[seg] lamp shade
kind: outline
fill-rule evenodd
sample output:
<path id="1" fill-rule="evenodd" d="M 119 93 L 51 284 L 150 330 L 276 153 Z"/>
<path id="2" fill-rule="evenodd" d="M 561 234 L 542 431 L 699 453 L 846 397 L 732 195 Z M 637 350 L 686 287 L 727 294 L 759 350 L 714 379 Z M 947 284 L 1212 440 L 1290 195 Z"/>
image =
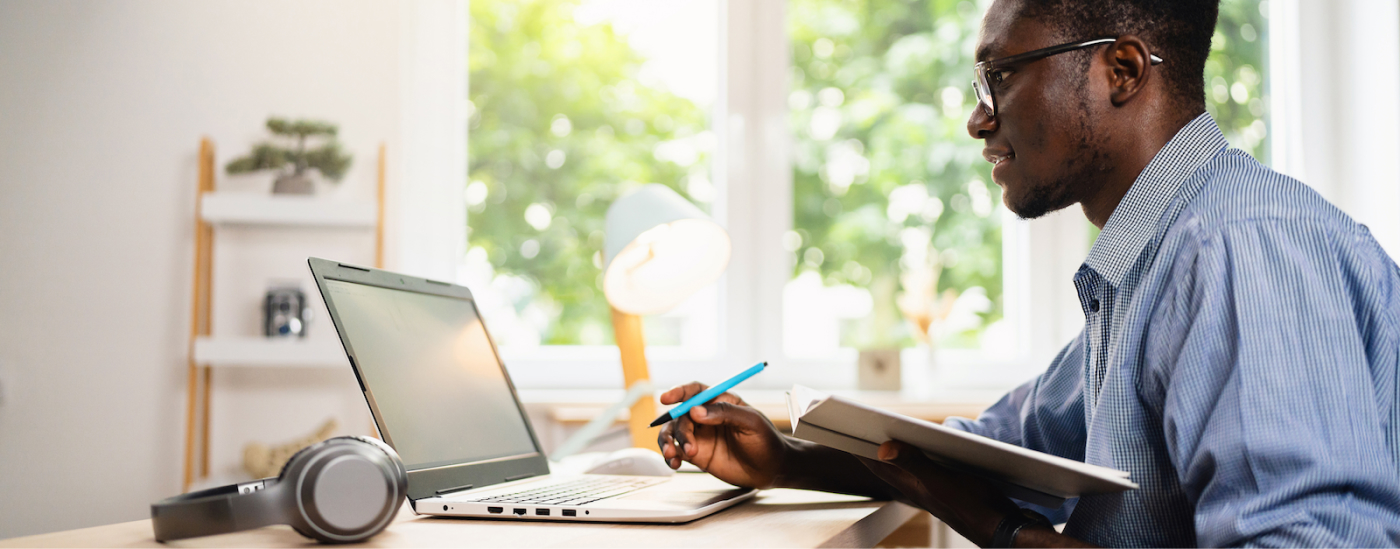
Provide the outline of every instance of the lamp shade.
<path id="1" fill-rule="evenodd" d="M 657 314 L 673 308 L 701 288 L 715 281 L 727 266 L 731 251 L 731 243 L 726 232 L 703 212 L 667 186 L 650 183 L 620 198 L 608 210 L 605 222 L 603 290 L 609 303 L 619 311 L 637 315 Z"/>

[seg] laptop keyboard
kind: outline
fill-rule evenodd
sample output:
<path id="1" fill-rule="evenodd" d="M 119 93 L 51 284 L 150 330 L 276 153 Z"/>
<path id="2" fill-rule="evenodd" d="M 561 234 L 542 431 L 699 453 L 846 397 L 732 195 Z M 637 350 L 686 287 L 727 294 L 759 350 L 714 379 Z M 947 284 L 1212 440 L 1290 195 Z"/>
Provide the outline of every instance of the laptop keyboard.
<path id="1" fill-rule="evenodd" d="M 595 478 L 581 478 L 561 483 L 543 486 L 521 491 L 472 500 L 472 502 L 550 505 L 581 505 L 607 498 L 618 496 L 666 481 L 668 479 L 653 477 L 636 477 L 608 476 Z"/>

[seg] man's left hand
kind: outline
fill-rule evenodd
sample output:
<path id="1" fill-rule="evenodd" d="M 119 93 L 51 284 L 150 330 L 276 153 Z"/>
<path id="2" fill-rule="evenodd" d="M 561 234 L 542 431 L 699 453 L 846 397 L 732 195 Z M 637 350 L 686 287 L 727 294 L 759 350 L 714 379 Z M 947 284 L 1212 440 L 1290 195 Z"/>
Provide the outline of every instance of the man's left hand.
<path id="1" fill-rule="evenodd" d="M 916 448 L 902 441 L 889 441 L 880 446 L 878 452 L 879 461 L 861 458 L 862 462 L 875 474 L 902 493 L 907 501 L 926 510 L 979 546 L 989 546 L 996 527 L 1004 517 L 1018 512 L 1018 506 L 988 483 L 976 477 L 951 470 L 932 461 Z"/>

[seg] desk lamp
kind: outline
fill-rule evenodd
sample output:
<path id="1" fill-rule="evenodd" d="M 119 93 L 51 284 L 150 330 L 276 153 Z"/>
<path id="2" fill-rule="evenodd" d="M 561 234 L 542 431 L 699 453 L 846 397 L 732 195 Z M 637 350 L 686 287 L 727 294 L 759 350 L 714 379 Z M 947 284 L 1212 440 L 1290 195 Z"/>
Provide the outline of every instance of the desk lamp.
<path id="1" fill-rule="evenodd" d="M 603 291 L 611 307 L 616 342 L 620 351 L 625 385 L 630 389 L 640 382 L 649 383 L 641 316 L 662 313 L 678 305 L 698 290 L 717 280 L 727 265 L 732 250 L 727 232 L 704 213 L 670 188 L 659 184 L 648 184 L 618 199 L 608 210 L 605 222 Z M 634 447 L 656 449 L 655 435 L 648 435 L 649 423 L 657 415 L 654 394 L 648 391 L 630 407 L 629 429 Z"/>

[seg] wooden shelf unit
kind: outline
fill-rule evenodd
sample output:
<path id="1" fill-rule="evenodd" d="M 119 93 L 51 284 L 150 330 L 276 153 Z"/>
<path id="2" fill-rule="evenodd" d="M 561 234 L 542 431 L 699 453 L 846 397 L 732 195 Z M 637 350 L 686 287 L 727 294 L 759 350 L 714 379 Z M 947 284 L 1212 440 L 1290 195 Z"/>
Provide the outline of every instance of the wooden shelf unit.
<path id="1" fill-rule="evenodd" d="M 201 337 L 196 339 L 194 353 L 196 362 L 213 368 L 234 367 L 291 367 L 314 368 L 346 368 L 348 364 L 344 351 L 337 341 L 328 343 L 292 340 L 278 340 L 260 337 Z"/>
<path id="2" fill-rule="evenodd" d="M 252 337 L 236 338 L 211 336 L 213 249 L 216 226 L 316 227 L 327 228 L 370 229 L 374 231 L 374 267 L 383 268 L 384 242 L 386 147 L 383 143 L 378 148 L 376 199 L 373 203 L 338 201 L 315 197 L 220 193 L 215 190 L 215 148 L 210 138 L 202 138 L 199 149 L 197 197 L 195 207 L 195 242 L 190 333 L 187 366 L 188 374 L 183 486 L 187 492 L 197 478 L 208 478 L 210 469 L 210 418 L 211 372 L 214 367 L 334 367 L 344 365 L 345 358 L 339 347 L 299 341 L 277 341 Z"/>
<path id="3" fill-rule="evenodd" d="M 280 196 L 250 193 L 228 193 L 210 192 L 202 194 L 200 210 L 203 220 L 215 225 L 250 225 L 302 227 L 353 228 L 375 229 L 378 224 L 378 210 L 373 202 L 336 201 L 312 196 Z"/>

